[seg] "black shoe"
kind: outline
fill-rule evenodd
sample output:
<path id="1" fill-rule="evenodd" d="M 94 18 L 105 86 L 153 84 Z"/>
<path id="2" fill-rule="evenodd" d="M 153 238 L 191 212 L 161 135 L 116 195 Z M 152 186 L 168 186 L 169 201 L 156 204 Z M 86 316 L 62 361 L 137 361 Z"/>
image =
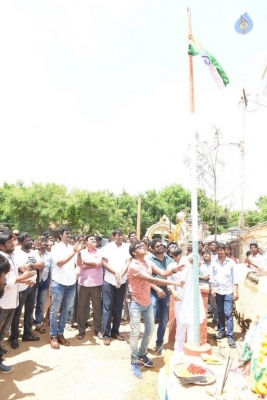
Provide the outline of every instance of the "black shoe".
<path id="1" fill-rule="evenodd" d="M 31 334 L 29 337 L 22 337 L 22 341 L 39 341 L 40 339 L 40 337 L 35 335 L 32 333 Z"/>
<path id="2" fill-rule="evenodd" d="M 14 349 L 18 349 L 19 347 L 19 343 L 18 339 L 11 339 L 11 347 Z"/>
<path id="3" fill-rule="evenodd" d="M 2 355 L 7 355 L 8 353 L 8 351 L 6 349 L 2 348 L 1 347 L 2 353 Z"/>
<path id="4" fill-rule="evenodd" d="M 226 334 L 224 333 L 219 332 L 215 337 L 217 340 L 220 340 L 224 338 L 225 336 L 226 338 Z"/>

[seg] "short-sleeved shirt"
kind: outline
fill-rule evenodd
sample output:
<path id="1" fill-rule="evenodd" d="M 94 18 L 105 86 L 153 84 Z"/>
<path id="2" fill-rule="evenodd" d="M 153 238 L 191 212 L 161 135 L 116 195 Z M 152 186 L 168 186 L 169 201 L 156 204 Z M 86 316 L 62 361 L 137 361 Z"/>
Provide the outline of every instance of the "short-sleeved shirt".
<path id="1" fill-rule="evenodd" d="M 163 260 L 158 259 L 155 255 L 153 255 L 148 259 L 151 261 L 164 271 L 167 270 L 168 265 L 172 263 L 173 261 L 173 259 L 167 255 L 165 253 Z M 166 283 L 166 286 L 161 286 L 161 290 L 162 288 L 166 294 L 170 294 L 169 293 L 167 285 L 167 281 Z M 158 275 L 155 273 L 153 273 L 153 277 L 154 277 L 167 280 L 167 278 L 163 276 L 159 275 Z M 153 290 L 152 288 L 152 292 L 156 292 Z"/>
<path id="2" fill-rule="evenodd" d="M 80 273 L 78 282 L 80 286 L 90 287 L 101 286 L 103 283 L 103 271 L 101 263 L 102 261 L 102 253 L 99 249 L 95 248 L 93 251 L 89 251 L 89 249 L 88 248 L 81 251 L 81 257 L 83 262 L 81 266 L 80 267 Z M 86 266 L 84 262 L 87 261 L 95 262 L 97 267 L 93 268 L 83 268 L 83 266 Z"/>
<path id="3" fill-rule="evenodd" d="M 103 249 L 102 258 L 108 259 L 108 263 L 116 272 L 121 273 L 126 265 L 126 261 L 131 258 L 129 251 L 129 246 L 123 242 L 119 247 L 115 242 L 111 242 L 106 245 Z M 115 275 L 109 271 L 105 270 L 104 280 L 109 283 L 115 286 L 117 285 L 117 281 Z M 121 277 L 121 284 L 126 284 L 127 276 L 126 274 Z"/>
<path id="4" fill-rule="evenodd" d="M 151 261 L 147 260 L 143 263 L 133 259 L 130 264 L 128 269 L 129 283 L 129 292 L 134 300 L 139 304 L 143 306 L 147 306 L 151 304 L 150 293 L 151 283 L 143 279 L 140 279 L 139 275 L 143 272 L 145 272 L 152 276 L 152 267 L 153 263 Z"/>
<path id="5" fill-rule="evenodd" d="M 30 252 L 26 252 L 20 248 L 16 248 L 14 252 L 14 260 L 17 265 L 18 268 L 26 264 L 37 263 L 35 262 L 40 262 L 42 261 L 41 257 L 33 250 L 28 251 Z M 28 288 L 28 285 L 24 283 L 19 283 L 19 291 L 22 291 Z M 37 274 L 35 275 L 30 278 L 31 281 L 35 281 L 36 283 Z"/>
<path id="6" fill-rule="evenodd" d="M 19 302 L 18 298 L 19 290 L 18 292 L 19 285 L 16 281 L 18 274 L 18 267 L 14 260 L 14 252 L 10 254 L 5 253 L 1 251 L 0 250 L 0 254 L 7 258 L 9 262 L 10 266 L 10 270 L 8 274 L 6 276 L 6 285 L 4 289 L 4 295 L 0 300 L 0 308 L 3 309 L 14 309 L 18 306 Z"/>
<path id="7" fill-rule="evenodd" d="M 261 270 L 263 271 L 264 270 L 265 262 L 264 257 L 258 253 L 255 256 L 252 254 L 248 257 L 250 261 L 254 263 L 259 267 L 257 268 L 252 265 L 251 266 L 251 267 L 253 270 L 258 272 L 258 268 Z"/>
<path id="8" fill-rule="evenodd" d="M 61 242 L 56 245 L 52 247 L 51 253 L 54 263 L 52 274 L 52 280 L 62 285 L 70 286 L 76 283 L 75 266 L 75 257 L 73 247 L 72 245 L 68 244 L 67 245 Z M 73 253 L 73 257 L 61 267 L 57 266 L 57 262 L 65 259 Z"/>
<path id="9" fill-rule="evenodd" d="M 211 264 L 207 264 L 203 262 L 199 268 L 199 283 L 203 283 L 208 284 L 209 282 L 209 280 L 207 280 L 201 279 L 201 275 L 202 276 L 210 275 L 210 272 Z"/>

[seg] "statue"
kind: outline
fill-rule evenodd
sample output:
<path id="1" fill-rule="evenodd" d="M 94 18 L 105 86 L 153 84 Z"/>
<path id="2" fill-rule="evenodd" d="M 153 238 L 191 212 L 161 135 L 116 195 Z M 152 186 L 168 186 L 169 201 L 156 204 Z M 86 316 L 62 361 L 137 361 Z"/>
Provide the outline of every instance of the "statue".
<path id="1" fill-rule="evenodd" d="M 185 220 L 185 216 L 186 216 L 184 212 L 178 212 L 176 216 L 176 221 L 179 221 L 176 226 L 175 229 L 174 235 L 174 239 L 182 249 L 187 249 L 188 240 L 189 236 L 189 229 L 188 225 Z"/>

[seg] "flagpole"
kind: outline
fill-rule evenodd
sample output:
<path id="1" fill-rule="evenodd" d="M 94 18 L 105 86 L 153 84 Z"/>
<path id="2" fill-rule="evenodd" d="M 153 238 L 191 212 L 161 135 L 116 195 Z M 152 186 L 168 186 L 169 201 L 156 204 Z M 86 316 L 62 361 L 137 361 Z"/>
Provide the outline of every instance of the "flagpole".
<path id="1" fill-rule="evenodd" d="M 192 144 L 191 149 L 192 153 L 191 158 L 191 206 L 192 228 L 193 256 L 193 264 L 194 286 L 194 342 L 195 346 L 200 346 L 200 328 L 199 305 L 199 270 L 198 257 L 199 259 L 198 250 L 198 220 L 197 191 L 197 176 L 196 153 L 196 148 L 195 115 L 194 83 L 193 58 L 192 56 L 188 55 L 189 63 L 189 83 L 190 105 L 190 125 L 192 133 Z M 187 7 L 187 12 L 188 38 L 192 36 L 192 30 L 191 9 Z"/>
<path id="2" fill-rule="evenodd" d="M 138 199 L 137 216 L 137 237 L 139 241 L 141 237 L 141 198 L 139 195 Z"/>

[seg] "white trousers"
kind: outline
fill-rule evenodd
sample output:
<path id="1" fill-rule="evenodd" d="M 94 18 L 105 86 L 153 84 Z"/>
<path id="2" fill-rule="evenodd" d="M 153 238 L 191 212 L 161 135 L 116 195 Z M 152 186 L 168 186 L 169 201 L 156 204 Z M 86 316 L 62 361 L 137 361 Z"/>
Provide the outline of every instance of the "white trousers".
<path id="1" fill-rule="evenodd" d="M 178 303 L 177 305 L 175 301 L 175 307 L 176 327 L 176 332 L 174 349 L 178 352 L 183 352 L 184 348 L 184 345 L 186 341 L 194 341 L 194 324 L 186 324 L 180 323 L 179 318 L 179 305 Z"/>

